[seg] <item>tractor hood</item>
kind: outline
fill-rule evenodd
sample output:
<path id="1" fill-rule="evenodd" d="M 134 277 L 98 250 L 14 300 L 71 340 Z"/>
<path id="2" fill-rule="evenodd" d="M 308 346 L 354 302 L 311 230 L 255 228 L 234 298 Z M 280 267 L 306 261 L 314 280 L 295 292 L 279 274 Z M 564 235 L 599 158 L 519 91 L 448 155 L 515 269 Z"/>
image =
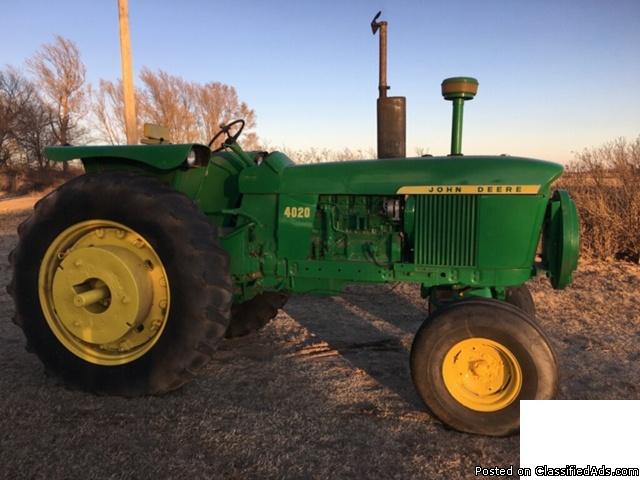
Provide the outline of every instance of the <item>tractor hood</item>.
<path id="1" fill-rule="evenodd" d="M 45 155 L 49 160 L 58 162 L 79 159 L 85 160 L 90 159 L 115 159 L 128 160 L 139 163 L 161 170 L 170 170 L 178 167 L 184 163 L 190 151 L 195 148 L 200 153 L 204 148 L 207 152 L 205 158 L 208 158 L 209 150 L 206 146 L 197 144 L 158 144 L 154 145 L 115 145 L 93 146 L 53 146 L 45 148 Z"/>
<path id="2" fill-rule="evenodd" d="M 338 162 L 304 165 L 297 165 L 282 161 L 283 155 L 276 152 L 278 161 L 274 162 L 268 157 L 262 165 L 244 170 L 240 177 L 240 192 L 245 193 L 331 194 L 375 194 L 382 195 L 432 193 L 457 193 L 457 191 L 431 191 L 431 187 L 444 186 L 458 186 L 461 193 L 507 193 L 512 190 L 496 192 L 494 186 L 506 186 L 523 189 L 521 193 L 536 193 L 558 177 L 563 172 L 563 167 L 555 163 L 527 158 L 502 156 L 418 157 L 417 158 Z"/>

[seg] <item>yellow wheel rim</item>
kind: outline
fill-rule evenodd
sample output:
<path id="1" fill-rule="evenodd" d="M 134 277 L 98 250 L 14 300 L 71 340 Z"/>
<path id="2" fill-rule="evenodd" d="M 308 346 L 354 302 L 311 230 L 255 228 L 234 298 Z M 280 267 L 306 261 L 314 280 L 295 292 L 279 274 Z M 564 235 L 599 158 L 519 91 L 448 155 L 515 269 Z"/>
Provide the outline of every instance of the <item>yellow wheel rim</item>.
<path id="1" fill-rule="evenodd" d="M 166 272 L 159 256 L 143 236 L 122 224 L 105 220 L 89 220 L 71 226 L 57 236 L 45 253 L 39 271 L 38 290 L 40 302 L 46 320 L 54 335 L 70 352 L 89 362 L 100 365 L 119 365 L 131 362 L 148 352 L 158 340 L 165 328 L 170 306 L 170 292 Z"/>
<path id="2" fill-rule="evenodd" d="M 463 340 L 457 343 L 449 350 L 445 356 L 442 368 L 443 377 L 446 388 L 454 399 L 469 409 L 482 412 L 494 412 L 505 408 L 516 399 L 522 389 L 522 371 L 517 359 L 507 347 L 490 339 L 476 337 Z"/>

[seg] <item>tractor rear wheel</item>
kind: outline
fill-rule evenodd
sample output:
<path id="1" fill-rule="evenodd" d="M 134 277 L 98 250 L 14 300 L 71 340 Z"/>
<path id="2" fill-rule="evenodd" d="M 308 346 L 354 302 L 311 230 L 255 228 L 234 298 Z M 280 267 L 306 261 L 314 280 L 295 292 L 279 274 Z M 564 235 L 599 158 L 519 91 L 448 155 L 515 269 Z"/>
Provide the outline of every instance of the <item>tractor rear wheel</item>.
<path id="1" fill-rule="evenodd" d="M 231 320 L 228 328 L 225 334 L 226 338 L 234 338 L 244 336 L 252 332 L 262 328 L 277 315 L 279 309 L 285 305 L 288 299 L 288 295 L 278 292 L 265 292 L 241 304 L 233 304 L 231 311 Z"/>
<path id="2" fill-rule="evenodd" d="M 519 400 L 554 398 L 557 387 L 557 369 L 554 353 L 548 340 L 537 324 L 521 310 L 504 302 L 490 299 L 470 299 L 460 301 L 440 309 L 423 324 L 416 335 L 411 349 L 411 371 L 414 384 L 420 396 L 432 414 L 445 424 L 459 431 L 492 436 L 507 436 L 519 430 Z"/>
<path id="3" fill-rule="evenodd" d="M 85 175 L 70 181 L 38 202 L 32 216 L 18 227 L 19 243 L 10 256 L 14 277 L 8 289 L 16 305 L 15 322 L 23 329 L 28 344 L 44 363 L 46 369 L 69 385 L 97 393 L 130 396 L 163 393 L 178 388 L 191 379 L 207 363 L 228 326 L 232 296 L 227 254 L 221 247 L 215 230 L 190 199 L 152 178 L 122 173 L 110 173 L 98 175 Z"/>

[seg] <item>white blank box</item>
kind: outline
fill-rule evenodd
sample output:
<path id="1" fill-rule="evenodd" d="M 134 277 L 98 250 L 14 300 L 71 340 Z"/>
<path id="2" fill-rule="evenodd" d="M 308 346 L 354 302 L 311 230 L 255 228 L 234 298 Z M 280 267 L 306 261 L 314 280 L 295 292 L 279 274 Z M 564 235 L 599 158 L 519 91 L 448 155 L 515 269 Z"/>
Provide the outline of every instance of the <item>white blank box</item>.
<path id="1" fill-rule="evenodd" d="M 589 466 L 614 468 L 619 467 L 640 467 L 640 446 L 638 440 L 640 429 L 640 400 L 563 400 L 535 401 L 520 401 L 521 420 L 520 441 L 520 466 L 531 468 L 533 478 L 573 478 L 540 475 L 536 475 L 536 467 L 545 466 L 559 468 L 573 465 L 583 468 Z M 636 475 L 616 478 L 638 478 Z"/>

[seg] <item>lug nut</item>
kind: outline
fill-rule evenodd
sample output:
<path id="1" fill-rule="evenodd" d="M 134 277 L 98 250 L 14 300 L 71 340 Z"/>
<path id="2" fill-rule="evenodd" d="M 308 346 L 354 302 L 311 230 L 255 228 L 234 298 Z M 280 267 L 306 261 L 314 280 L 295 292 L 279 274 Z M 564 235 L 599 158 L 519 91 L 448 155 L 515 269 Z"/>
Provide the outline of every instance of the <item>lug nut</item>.
<path id="1" fill-rule="evenodd" d="M 161 301 L 160 299 L 159 305 L 161 309 L 166 309 L 167 305 L 168 304 L 166 299 L 162 299 Z"/>
<path id="2" fill-rule="evenodd" d="M 99 238 L 103 238 L 105 236 L 105 232 L 104 229 L 100 228 L 95 231 L 96 236 Z"/>
<path id="3" fill-rule="evenodd" d="M 150 330 L 153 334 L 154 333 L 161 327 L 162 323 L 162 319 L 158 318 L 157 318 L 153 320 L 150 326 Z"/>

